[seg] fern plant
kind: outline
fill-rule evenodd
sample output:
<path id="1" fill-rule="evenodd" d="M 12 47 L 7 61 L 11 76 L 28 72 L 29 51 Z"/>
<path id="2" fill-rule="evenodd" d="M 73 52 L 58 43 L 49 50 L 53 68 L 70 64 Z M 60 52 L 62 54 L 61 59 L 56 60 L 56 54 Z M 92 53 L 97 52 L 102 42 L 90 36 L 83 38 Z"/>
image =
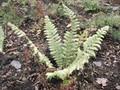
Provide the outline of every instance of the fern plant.
<path id="1" fill-rule="evenodd" d="M 76 16 L 73 11 L 68 8 L 68 7 L 63 4 L 63 8 L 64 14 L 65 15 L 69 17 L 71 21 L 71 29 L 70 31 L 66 31 L 65 35 L 64 33 L 64 39 L 62 43 L 61 40 L 61 39 L 54 24 L 51 22 L 48 16 L 45 16 L 45 34 L 47 38 L 50 50 L 50 52 L 53 57 L 56 61 L 56 62 L 60 68 L 64 68 L 61 70 L 59 70 L 54 72 L 48 73 L 46 74 L 49 79 L 56 77 L 58 77 L 64 80 L 65 78 L 71 74 L 74 70 L 78 69 L 82 69 L 85 63 L 87 63 L 90 57 L 94 56 L 95 58 L 95 53 L 100 47 L 100 45 L 104 36 L 107 32 L 109 28 L 108 26 L 104 27 L 97 31 L 97 33 L 91 37 L 88 38 L 83 44 L 83 51 L 80 47 L 79 43 L 78 43 L 79 38 L 77 34 L 77 30 L 79 30 L 79 26 L 80 24 Z"/>
<path id="2" fill-rule="evenodd" d="M 0 24 L 4 24 L 8 22 L 11 22 L 18 26 L 20 25 L 23 20 L 27 17 L 34 18 L 36 13 L 35 14 L 36 8 L 35 9 L 34 4 L 36 0 L 28 1 L 30 0 L 4 0 L 5 4 L 6 5 L 2 5 L 0 8 Z"/>
<path id="3" fill-rule="evenodd" d="M 98 30 L 96 34 L 88 38 L 87 39 L 83 44 L 83 48 L 80 48 L 79 40 L 79 36 L 77 34 L 77 30 L 79 30 L 79 24 L 80 24 L 77 18 L 77 17 L 72 10 L 71 10 L 66 6 L 63 3 L 63 7 L 64 15 L 65 15 L 69 17 L 71 21 L 71 29 L 70 31 L 66 31 L 65 35 L 64 33 L 64 39 L 62 43 L 61 38 L 57 32 L 57 29 L 54 24 L 53 24 L 48 16 L 45 16 L 45 27 L 44 25 L 45 30 L 44 30 L 48 43 L 51 55 L 52 55 L 57 64 L 58 64 L 59 68 L 58 70 L 53 72 L 49 72 L 46 74 L 48 79 L 50 79 L 56 77 L 57 77 L 63 80 L 67 77 L 75 70 L 83 69 L 84 64 L 87 63 L 90 57 L 95 57 L 95 53 L 100 47 L 100 45 L 104 37 L 109 29 L 109 26 L 106 26 Z M 10 26 L 14 32 L 16 34 L 20 37 L 22 37 L 26 38 L 30 47 L 33 52 L 33 54 L 38 56 L 41 62 L 44 62 L 50 69 L 52 66 L 52 65 L 49 60 L 44 54 L 40 53 L 36 46 L 32 43 L 32 42 L 26 35 L 23 31 L 19 29 L 14 25 L 10 23 L 8 23 L 8 26 Z"/>
<path id="4" fill-rule="evenodd" d="M 5 36 L 1 25 L 0 28 L 0 52 L 3 52 L 3 44 Z"/>
<path id="5" fill-rule="evenodd" d="M 102 13 L 102 15 L 100 14 L 99 16 L 99 14 L 94 17 L 90 20 L 91 21 L 87 23 L 91 26 L 93 26 L 102 27 L 106 25 L 108 25 L 112 27 L 115 26 L 115 27 L 119 27 L 120 25 L 120 16 L 118 15 L 110 14 L 112 15 L 107 15 Z"/>
<path id="6" fill-rule="evenodd" d="M 61 78 L 63 80 L 71 74 L 73 74 L 71 73 L 75 70 L 83 69 L 85 63 L 88 63 L 89 58 L 91 57 L 95 57 L 95 52 L 98 51 L 99 47 L 100 49 L 100 45 L 103 39 L 105 34 L 106 34 L 109 29 L 109 27 L 107 26 L 104 27 L 98 30 L 96 34 L 88 38 L 83 44 L 83 50 L 79 48 L 78 48 L 77 52 L 77 56 L 76 57 L 72 63 L 70 63 L 68 67 L 63 69 L 64 70 L 53 71 L 55 72 L 50 72 L 46 74 L 49 79 L 54 78 L 54 77 Z"/>

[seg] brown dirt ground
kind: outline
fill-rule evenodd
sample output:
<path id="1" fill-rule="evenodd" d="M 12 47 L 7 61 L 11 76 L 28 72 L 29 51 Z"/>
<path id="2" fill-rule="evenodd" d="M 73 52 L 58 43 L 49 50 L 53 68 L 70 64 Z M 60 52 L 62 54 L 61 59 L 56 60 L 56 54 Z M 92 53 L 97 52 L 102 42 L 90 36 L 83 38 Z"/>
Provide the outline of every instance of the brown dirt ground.
<path id="1" fill-rule="evenodd" d="M 32 55 L 28 47 L 27 48 L 26 40 L 23 39 L 25 38 L 19 38 L 10 31 L 10 28 L 7 27 L 5 30 L 6 35 L 5 44 L 4 51 L 5 49 L 5 54 L 0 53 L 0 90 L 120 90 L 116 87 L 120 86 L 120 42 L 113 40 L 111 36 L 107 35 L 101 46 L 102 46 L 101 50 L 98 52 L 96 58 L 91 58 L 89 63 L 84 65 L 86 66 L 85 67 L 83 71 L 75 71 L 73 75 L 71 77 L 73 78 L 71 84 L 65 87 L 59 81 L 55 80 L 53 82 L 49 82 L 46 78 L 46 73 L 49 69 L 44 65 L 37 62 L 37 58 L 32 56 Z M 40 28 L 34 28 L 33 30 L 33 26 L 36 25 L 34 20 L 28 19 L 27 19 L 20 27 L 34 43 L 40 50 L 42 52 L 51 59 L 51 62 L 53 60 L 49 53 L 48 45 L 43 32 L 41 27 L 39 33 L 37 30 Z M 61 31 L 63 30 L 70 29 L 65 27 L 69 22 L 69 20 L 63 17 L 55 16 L 51 18 L 55 20 L 54 22 L 59 29 L 59 32 L 62 37 L 65 31 Z M 19 72 L 13 67 L 9 64 L 14 60 L 16 60 L 20 62 L 22 66 L 22 67 Z M 107 79 L 106 86 L 102 86 L 104 85 L 96 83 L 97 78 L 105 78 Z M 101 63 L 101 66 L 96 66 L 93 62 L 97 61 Z M 86 15 L 86 14 L 82 12 L 82 14 Z M 90 14 L 89 16 L 86 17 L 90 17 Z"/>

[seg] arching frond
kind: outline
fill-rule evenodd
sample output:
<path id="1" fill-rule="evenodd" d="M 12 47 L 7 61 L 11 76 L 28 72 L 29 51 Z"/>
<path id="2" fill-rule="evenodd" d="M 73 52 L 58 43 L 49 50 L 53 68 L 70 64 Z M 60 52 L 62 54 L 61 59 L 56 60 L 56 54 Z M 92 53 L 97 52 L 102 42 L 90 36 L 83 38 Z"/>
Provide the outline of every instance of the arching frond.
<path id="1" fill-rule="evenodd" d="M 39 60 L 39 62 L 45 63 L 50 69 L 52 66 L 52 65 L 47 57 L 38 50 L 38 49 L 33 43 L 27 36 L 24 32 L 14 25 L 15 24 L 8 23 L 8 26 L 10 26 L 13 32 L 19 37 L 25 37 L 23 38 L 27 39 L 28 42 L 26 43 L 30 45 L 29 46 L 32 52 L 34 53 L 32 54 L 38 56 Z"/>
<path id="2" fill-rule="evenodd" d="M 56 30 L 55 26 L 50 20 L 48 16 L 45 16 L 45 28 L 44 26 L 45 30 L 46 31 L 44 31 L 47 38 L 50 50 L 50 52 L 53 57 L 56 61 L 58 65 L 58 66 L 63 67 L 63 50 L 60 36 L 59 35 L 57 32 L 57 28 Z"/>
<path id="3" fill-rule="evenodd" d="M 98 30 L 96 34 L 88 38 L 83 44 L 83 49 L 85 53 L 89 54 L 89 56 L 94 56 L 95 58 L 95 51 L 99 50 L 97 49 L 100 48 L 100 45 L 103 39 L 105 34 L 106 34 L 109 29 L 109 27 L 107 26 L 104 27 Z"/>
<path id="4" fill-rule="evenodd" d="M 76 31 L 79 30 L 80 24 L 79 20 L 77 18 L 76 14 L 70 9 L 65 5 L 63 3 L 63 7 L 64 15 L 65 15 L 69 17 L 71 21 L 71 29 L 72 31 Z"/>
<path id="5" fill-rule="evenodd" d="M 77 53 L 77 50 L 79 46 L 78 41 L 77 30 L 79 30 L 79 24 L 80 24 L 78 19 L 77 18 L 77 17 L 73 11 L 63 4 L 63 6 L 64 14 L 70 18 L 71 24 L 71 31 L 66 31 L 64 38 L 64 42 L 63 47 L 64 58 L 65 66 L 64 67 L 68 66 L 69 64 L 73 62 L 73 61 L 76 57 Z"/>
<path id="6" fill-rule="evenodd" d="M 83 68 L 84 64 L 88 62 L 89 56 L 79 49 L 78 50 L 78 51 L 76 59 L 72 62 L 74 63 L 72 63 L 66 68 L 62 70 L 59 70 L 54 72 L 50 72 L 46 74 L 48 79 L 51 79 L 56 77 L 62 79 L 63 80 L 67 77 L 69 77 L 70 73 L 71 75 L 73 71 L 77 69 L 78 70 Z"/>

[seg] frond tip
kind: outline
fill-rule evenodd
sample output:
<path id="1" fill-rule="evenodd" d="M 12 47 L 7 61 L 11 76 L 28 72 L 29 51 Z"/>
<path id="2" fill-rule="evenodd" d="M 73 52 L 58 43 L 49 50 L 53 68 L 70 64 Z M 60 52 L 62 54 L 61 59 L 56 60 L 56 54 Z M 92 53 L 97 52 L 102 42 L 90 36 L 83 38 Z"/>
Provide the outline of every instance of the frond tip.
<path id="1" fill-rule="evenodd" d="M 99 28 L 95 35 L 92 36 L 87 39 L 83 44 L 83 48 L 85 53 L 86 53 L 90 56 L 94 56 L 95 58 L 95 51 L 98 51 L 98 48 L 100 48 L 100 45 L 103 39 L 105 34 L 106 34 L 109 29 L 109 26 L 106 26 L 104 27 L 100 29 Z"/>
<path id="2" fill-rule="evenodd" d="M 45 16 L 45 31 L 44 31 L 46 35 L 48 42 L 49 48 L 51 52 L 50 52 L 53 57 L 58 65 L 59 66 L 63 68 L 67 67 L 70 63 L 72 63 L 75 58 L 76 58 L 77 52 L 78 46 L 79 48 L 78 39 L 77 30 L 79 30 L 79 25 L 80 23 L 78 19 L 77 18 L 77 17 L 73 11 L 66 6 L 67 5 L 62 4 L 63 10 L 63 14 L 69 18 L 70 18 L 71 24 L 71 29 L 70 31 L 66 31 L 66 33 L 65 33 L 63 42 L 62 44 L 61 39 L 58 33 L 57 32 L 57 28 L 55 26 L 50 20 L 48 16 Z"/>

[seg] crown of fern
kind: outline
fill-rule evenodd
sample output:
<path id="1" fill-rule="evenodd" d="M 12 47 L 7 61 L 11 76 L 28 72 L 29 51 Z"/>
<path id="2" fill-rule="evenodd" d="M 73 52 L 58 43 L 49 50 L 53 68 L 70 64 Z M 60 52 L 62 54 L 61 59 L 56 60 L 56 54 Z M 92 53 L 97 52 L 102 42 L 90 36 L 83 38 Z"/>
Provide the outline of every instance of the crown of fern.
<path id="1" fill-rule="evenodd" d="M 82 69 L 83 69 L 85 62 L 86 64 L 91 56 L 95 56 L 95 52 L 98 51 L 99 47 L 100 49 L 100 45 L 104 37 L 105 34 L 106 36 L 107 31 L 108 33 L 109 27 L 107 26 L 104 27 L 98 30 L 96 34 L 90 37 L 84 42 L 83 46 L 83 50 L 81 50 L 78 48 L 77 56 L 75 60 L 66 68 L 65 69 L 56 71 L 52 73 L 48 73 L 46 74 L 49 79 L 56 77 L 61 78 L 63 80 L 70 75 L 73 71 L 77 69 L 77 70 Z"/>
<path id="2" fill-rule="evenodd" d="M 114 14 L 110 15 L 98 15 L 92 19 L 91 18 L 90 22 L 88 22 L 89 25 L 92 26 L 90 25 L 97 27 L 95 26 L 99 27 L 102 27 L 106 25 L 108 25 L 112 27 L 115 26 L 119 27 L 120 25 L 120 16 L 119 15 L 115 15 Z"/>
<path id="3" fill-rule="evenodd" d="M 92 36 L 88 38 L 87 39 L 83 44 L 83 48 L 82 50 L 78 47 L 80 46 L 78 40 L 79 38 L 77 34 L 77 30 L 79 29 L 79 22 L 75 14 L 68 7 L 63 4 L 63 8 L 64 14 L 65 15 L 69 17 L 71 21 L 71 29 L 70 31 L 66 31 L 66 34 L 65 32 L 63 43 L 61 42 L 61 38 L 57 32 L 57 28 L 55 26 L 50 20 L 48 16 L 45 16 L 45 31 L 44 31 L 47 38 L 48 43 L 51 55 L 52 55 L 59 67 L 64 68 L 63 70 L 59 70 L 51 73 L 47 73 L 47 77 L 50 79 L 56 77 L 58 77 L 64 80 L 67 77 L 75 70 L 83 69 L 85 63 L 87 63 L 90 57 L 95 57 L 95 53 L 100 47 L 100 45 L 109 28 L 109 26 L 106 26 L 98 30 L 95 35 Z M 10 26 L 14 32 L 16 34 L 20 37 L 22 37 L 26 38 L 31 49 L 34 55 L 37 55 L 40 60 L 40 62 L 44 62 L 47 66 L 51 68 L 52 66 L 52 65 L 47 57 L 39 51 L 35 45 L 32 42 L 26 35 L 23 31 L 19 29 L 14 25 L 10 23 L 8 23 L 8 26 Z"/>

